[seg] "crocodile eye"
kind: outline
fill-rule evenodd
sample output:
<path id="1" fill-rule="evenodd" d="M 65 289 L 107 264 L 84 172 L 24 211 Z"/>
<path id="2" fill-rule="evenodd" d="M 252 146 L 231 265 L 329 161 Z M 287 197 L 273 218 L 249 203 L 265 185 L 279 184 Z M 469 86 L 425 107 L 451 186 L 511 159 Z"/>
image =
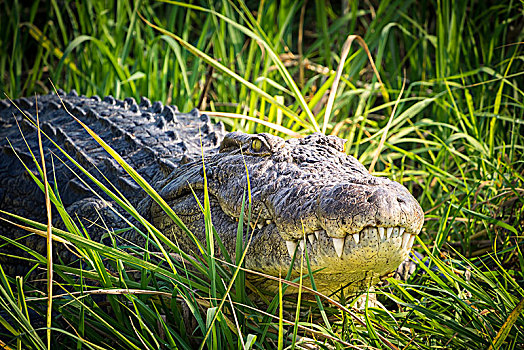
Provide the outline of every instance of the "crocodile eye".
<path id="1" fill-rule="evenodd" d="M 251 146 L 254 151 L 260 151 L 260 150 L 262 146 L 262 141 L 258 139 L 253 139 L 252 142 Z"/>

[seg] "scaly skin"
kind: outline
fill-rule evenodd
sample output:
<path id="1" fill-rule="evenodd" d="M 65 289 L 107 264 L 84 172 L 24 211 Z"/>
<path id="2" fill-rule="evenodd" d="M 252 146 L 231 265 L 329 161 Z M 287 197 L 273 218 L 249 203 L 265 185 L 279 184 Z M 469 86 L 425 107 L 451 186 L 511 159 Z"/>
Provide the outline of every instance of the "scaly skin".
<path id="1" fill-rule="evenodd" d="M 299 253 L 306 248 L 315 277 L 316 286 L 321 292 L 330 293 L 342 289 L 352 292 L 374 283 L 382 276 L 395 270 L 408 256 L 415 236 L 420 232 L 423 222 L 422 208 L 405 187 L 388 179 L 371 176 L 356 159 L 343 153 L 343 139 L 316 134 L 300 139 L 287 140 L 268 134 L 251 135 L 235 132 L 223 136 L 223 127 L 210 124 L 208 118 L 197 113 L 181 114 L 174 108 L 144 102 L 140 107 L 130 98 L 126 103 L 109 98 L 108 102 L 76 96 L 73 92 L 65 98 L 78 117 L 94 129 L 150 182 L 201 242 L 205 239 L 203 218 L 193 192 L 203 201 L 204 174 L 199 144 L 201 131 L 213 223 L 228 252 L 234 255 L 238 222 L 244 193 L 251 201 L 254 229 L 244 230 L 244 242 L 249 244 L 245 262 L 247 268 L 276 276 L 288 270 L 296 247 Z M 81 128 L 56 105 L 56 96 L 42 96 L 40 118 L 46 129 L 84 164 L 92 169 L 96 166 L 134 203 L 138 203 L 139 211 L 167 236 L 176 235 L 177 243 L 185 250 L 196 250 L 193 243 L 164 212 L 125 175 Z M 42 211 L 41 194 L 30 178 L 22 176 L 24 169 L 17 164 L 13 155 L 5 145 L 0 160 L 0 202 L 2 209 L 42 220 Z M 58 188 L 69 186 L 64 202 L 70 211 L 76 211 L 79 216 L 91 216 L 92 207 L 104 207 L 87 190 L 74 191 L 74 177 L 59 164 Z M 17 152 L 26 152 L 11 115 L 17 111 L 3 100 L 0 110 L 2 146 L 8 136 Z M 275 285 L 263 278 L 253 277 L 253 282 L 271 289 Z M 142 238 L 132 230 L 124 237 L 140 244 Z M 35 133 L 30 127 L 26 129 L 30 145 L 35 146 Z M 18 101 L 27 109 L 35 106 L 34 99 Z M 0 229 L 2 235 L 13 235 L 13 229 L 3 225 Z M 116 227 L 121 224 L 114 215 L 104 214 Z M 295 275 L 299 273 L 300 263 L 296 262 L 293 269 Z M 47 152 L 56 150 L 46 141 Z M 152 150 L 144 156 L 143 149 Z"/>

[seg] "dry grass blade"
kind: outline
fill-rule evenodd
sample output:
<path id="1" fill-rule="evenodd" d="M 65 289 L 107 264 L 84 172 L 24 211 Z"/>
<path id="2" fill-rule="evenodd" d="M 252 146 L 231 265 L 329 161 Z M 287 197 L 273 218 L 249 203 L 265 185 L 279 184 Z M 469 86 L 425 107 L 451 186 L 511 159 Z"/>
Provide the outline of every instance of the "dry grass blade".
<path id="1" fill-rule="evenodd" d="M 322 129 L 322 133 L 325 134 L 334 103 L 335 98 L 337 94 L 338 87 L 342 74 L 343 69 L 353 41 L 356 39 L 359 44 L 363 47 L 367 54 L 371 65 L 376 76 L 380 84 L 380 87 L 385 100 L 388 101 L 388 94 L 377 70 L 370 52 L 368 47 L 364 40 L 358 35 L 349 35 L 346 40 L 343 46 L 340 61 L 337 69 L 335 78 L 333 82 L 327 103 L 324 118 Z"/>
<path id="2" fill-rule="evenodd" d="M 383 146 L 387 137 L 388 130 L 389 130 L 391 125 L 399 102 L 403 93 L 405 86 L 406 79 L 404 75 L 404 77 L 403 84 L 401 90 L 397 99 L 395 103 L 394 107 L 387 124 L 383 131 L 382 137 L 376 150 L 373 159 L 369 168 L 369 172 L 371 173 L 372 172 L 377 161 Z"/>
<path id="3" fill-rule="evenodd" d="M 235 326 L 238 333 L 240 342 L 241 342 L 242 348 L 242 349 L 246 349 L 246 345 L 244 339 L 242 335 L 242 331 L 238 322 L 238 318 L 237 318 L 234 306 L 234 304 L 229 293 L 227 293 L 227 297 L 229 302 L 231 306 L 231 310 L 234 321 Z M 222 280 L 221 280 L 224 287 L 227 288 L 226 283 Z"/>
<path id="4" fill-rule="evenodd" d="M 524 299 L 522 299 L 509 315 L 506 321 L 501 328 L 493 341 L 493 344 L 487 350 L 499 349 L 504 342 L 511 329 L 524 309 Z"/>
<path id="5" fill-rule="evenodd" d="M 113 289 L 103 289 L 89 290 L 73 292 L 69 292 L 62 294 L 58 294 L 53 296 L 54 300 L 72 295 L 108 295 L 144 295 L 161 296 L 165 298 L 172 298 L 174 294 L 161 291 L 134 289 L 126 288 L 128 289 Z M 40 300 L 43 298 L 34 298 L 31 300 Z"/>

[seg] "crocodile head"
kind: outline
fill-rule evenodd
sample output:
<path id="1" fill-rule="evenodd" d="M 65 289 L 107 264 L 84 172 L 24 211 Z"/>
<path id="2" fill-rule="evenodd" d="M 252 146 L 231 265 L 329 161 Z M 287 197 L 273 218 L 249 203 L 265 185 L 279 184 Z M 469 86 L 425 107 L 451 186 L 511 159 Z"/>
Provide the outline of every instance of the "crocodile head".
<path id="1" fill-rule="evenodd" d="M 290 266 L 292 254 L 297 250 L 297 257 L 306 248 L 314 275 L 317 288 L 324 293 L 334 292 L 342 288 L 355 291 L 375 282 L 382 276 L 395 270 L 408 255 L 415 237 L 420 231 L 423 224 L 423 212 L 419 204 L 403 185 L 385 178 L 373 177 L 354 157 L 344 154 L 344 140 L 336 137 L 314 134 L 304 138 L 287 140 L 268 134 L 249 135 L 236 131 L 225 136 L 218 153 L 205 157 L 205 173 L 207 177 L 213 223 L 227 250 L 234 256 L 238 219 L 241 214 L 243 194 L 247 202 L 251 201 L 253 229 L 245 233 L 244 242 L 250 241 L 245 263 L 247 268 L 273 275 L 285 275 Z M 194 197 L 194 192 L 202 200 L 204 171 L 201 160 L 183 165 L 172 173 L 164 182 L 160 194 L 187 225 L 200 239 L 204 239 L 204 225 L 200 208 Z M 151 205 L 150 212 L 152 221 L 167 234 L 181 232 L 157 205 Z M 177 241 L 184 247 L 192 246 L 186 235 L 177 235 Z M 293 269 L 295 275 L 299 273 L 300 263 L 295 262 Z"/>

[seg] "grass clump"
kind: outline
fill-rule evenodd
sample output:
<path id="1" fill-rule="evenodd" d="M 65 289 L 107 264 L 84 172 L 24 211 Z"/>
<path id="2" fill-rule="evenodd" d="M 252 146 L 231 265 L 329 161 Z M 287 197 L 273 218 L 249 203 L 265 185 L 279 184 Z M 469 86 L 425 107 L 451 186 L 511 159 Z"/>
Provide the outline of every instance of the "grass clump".
<path id="1" fill-rule="evenodd" d="M 68 230 L 52 229 L 56 237 L 72 243 L 88 264 L 74 267 L 56 263 L 53 270 L 64 282 L 54 285 L 59 292 L 52 302 L 54 346 L 98 348 L 299 348 L 309 341 L 325 348 L 519 348 L 523 346 L 524 259 L 522 253 L 524 202 L 522 51 L 522 14 L 520 2 L 386 1 L 375 2 L 267 1 L 256 4 L 244 1 L 179 3 L 173 1 L 59 2 L 54 0 L 25 6 L 19 1 L 0 3 L 6 20 L 0 22 L 2 90 L 13 97 L 48 92 L 47 77 L 66 90 L 74 89 L 85 94 L 111 94 L 118 98 L 146 96 L 179 106 L 183 112 L 197 106 L 235 130 L 303 135 L 320 129 L 348 140 L 345 150 L 380 175 L 387 176 L 406 185 L 426 210 L 426 224 L 414 248 L 425 256 L 407 282 L 391 279 L 376 291 L 383 308 L 369 308 L 356 315 L 338 298 L 281 302 L 287 296 L 269 296 L 261 307 L 246 295 L 245 271 L 216 261 L 213 257 L 216 245 L 208 203 L 201 203 L 208 222 L 206 232 L 214 247 L 202 243 L 202 260 L 194 259 L 163 238 L 161 232 L 143 222 L 154 238 L 150 249 L 164 247 L 186 258 L 180 261 L 165 252 L 159 256 L 136 248 L 129 252 L 88 240 L 76 220 L 60 212 Z M 0 340 L 9 347 L 45 348 L 46 291 L 23 278 L 11 279 L 0 270 Z M 341 51 L 349 35 L 359 35 L 368 48 L 379 75 L 375 73 L 363 45 L 350 46 L 345 60 Z M 139 213 L 109 188 L 102 186 L 96 190 L 108 194 L 140 222 Z M 10 218 L 43 234 L 47 226 L 14 217 Z M 49 188 L 50 201 L 59 209 L 57 189 Z M 45 265 L 46 257 L 32 251 L 35 264 Z M 108 271 L 101 260 L 110 260 L 115 271 Z M 130 268 L 141 272 L 140 279 L 126 272 Z M 228 260 L 240 266 L 241 254 Z M 176 221 L 176 215 L 166 206 L 165 211 Z M 239 225 L 249 224 L 248 212 Z M 34 177 L 45 189 L 45 180 Z M 154 197 L 154 191 L 138 181 Z"/>

